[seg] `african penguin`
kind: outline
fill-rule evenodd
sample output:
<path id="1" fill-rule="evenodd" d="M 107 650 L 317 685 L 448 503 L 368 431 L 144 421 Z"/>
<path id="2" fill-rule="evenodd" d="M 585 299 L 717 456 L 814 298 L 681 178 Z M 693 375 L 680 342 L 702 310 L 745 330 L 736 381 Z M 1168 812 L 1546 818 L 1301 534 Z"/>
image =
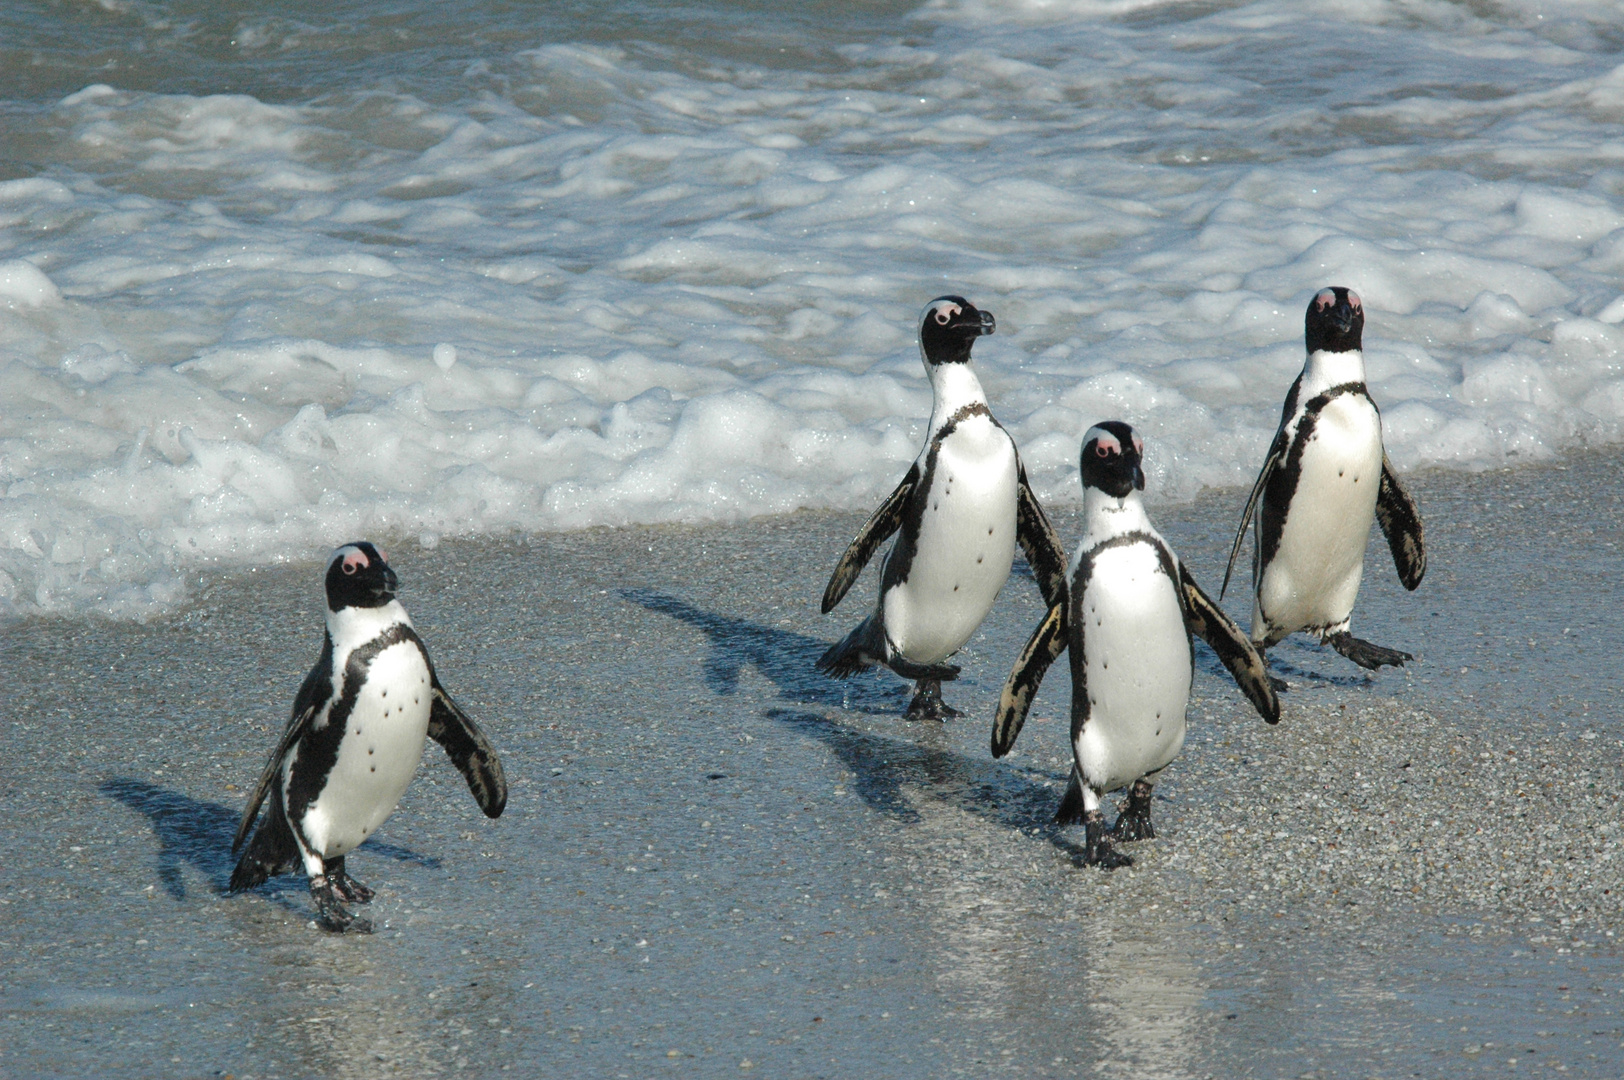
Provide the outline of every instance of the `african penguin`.
<path id="1" fill-rule="evenodd" d="M 1065 557 L 1059 541 L 1028 482 L 1013 440 L 993 417 L 979 381 L 969 365 L 975 339 L 994 332 L 995 318 L 959 296 L 942 296 L 926 305 L 919 324 L 920 351 L 933 388 L 934 402 L 925 446 L 903 480 L 860 530 L 832 574 L 821 602 L 825 614 L 840 602 L 880 544 L 894 533 L 900 534 L 884 560 L 877 609 L 817 661 L 817 668 L 838 679 L 880 663 L 918 684 L 907 714 L 910 719 L 941 719 L 960 714 L 941 699 L 940 682 L 957 678 L 960 668 L 944 663 L 975 633 L 1009 576 L 1016 542 L 1022 547 L 1046 601 L 1052 602 L 1064 589 Z"/>
<path id="2" fill-rule="evenodd" d="M 439 682 L 424 645 L 394 594 L 398 577 L 375 545 L 364 541 L 342 545 L 330 556 L 325 576 L 327 627 L 321 655 L 298 691 L 289 723 L 246 804 L 231 850 L 239 850 L 268 795 L 271 806 L 233 872 L 229 889 L 237 892 L 303 866 L 322 926 L 327 930 L 371 932 L 372 926 L 342 905 L 369 902 L 374 892 L 347 876 L 344 856 L 365 841 L 392 813 L 418 767 L 427 735 L 444 746 L 486 815 L 494 819 L 504 810 L 508 787 L 496 752 L 473 721 L 458 708 Z"/>
<path id="3" fill-rule="evenodd" d="M 1373 516 L 1380 522 L 1404 587 L 1416 590 L 1426 569 L 1423 529 L 1416 505 L 1405 492 L 1384 452 L 1380 414 L 1366 387 L 1362 350 L 1363 308 L 1358 294 L 1344 287 L 1327 287 L 1314 294 L 1306 313 L 1307 362 L 1285 399 L 1280 426 L 1245 508 L 1226 568 L 1222 597 L 1249 524 L 1256 515 L 1251 639 L 1264 651 L 1295 631 L 1307 631 L 1362 667 L 1399 666 L 1413 656 L 1364 641 L 1350 634 L 1351 613 L 1361 582 L 1367 540 Z"/>
<path id="4" fill-rule="evenodd" d="M 1143 506 L 1142 440 L 1125 422 L 1107 420 L 1085 433 L 1080 465 L 1084 494 L 1085 535 L 1075 556 L 1071 581 L 1034 633 L 1005 684 L 992 731 L 992 756 L 1001 758 L 1012 748 L 1045 672 L 1062 651 L 1070 650 L 1072 678 L 1071 737 L 1075 767 L 1055 820 L 1086 825 L 1085 863 L 1110 867 L 1132 863 L 1110 843 L 1155 837 L 1150 815 L 1153 784 L 1183 746 L 1194 659 L 1190 634 L 1198 634 L 1210 645 L 1267 723 L 1279 722 L 1279 706 L 1263 660 L 1238 627 L 1210 600 L 1152 525 Z M 1132 785 L 1109 837 L 1100 807 L 1104 793 Z"/>

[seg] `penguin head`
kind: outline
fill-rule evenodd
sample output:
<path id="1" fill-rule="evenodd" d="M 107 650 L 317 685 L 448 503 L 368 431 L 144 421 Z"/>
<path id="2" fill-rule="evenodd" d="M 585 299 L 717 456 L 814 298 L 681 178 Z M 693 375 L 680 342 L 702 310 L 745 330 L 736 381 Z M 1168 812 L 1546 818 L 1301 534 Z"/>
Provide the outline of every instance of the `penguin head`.
<path id="1" fill-rule="evenodd" d="M 325 586 L 329 610 L 336 612 L 349 607 L 381 607 L 393 601 L 398 579 L 382 552 L 369 541 L 357 541 L 338 547 L 330 557 L 325 580 Z"/>
<path id="2" fill-rule="evenodd" d="M 949 295 L 937 298 L 927 305 L 921 317 L 920 330 L 921 351 L 928 368 L 948 363 L 965 363 L 970 360 L 971 348 L 978 337 L 995 333 L 995 319 L 991 313 L 979 310 L 962 297 Z"/>
<path id="3" fill-rule="evenodd" d="M 1145 479 L 1142 467 L 1143 441 L 1127 423 L 1115 420 L 1102 422 L 1090 428 L 1084 435 L 1080 466 L 1082 482 L 1085 488 L 1095 488 L 1115 498 L 1122 498 L 1134 491 L 1144 489 Z"/>
<path id="4" fill-rule="evenodd" d="M 1307 350 L 1310 355 L 1318 351 L 1339 352 L 1361 351 L 1362 347 L 1362 334 L 1364 315 L 1361 301 L 1357 293 L 1345 287 L 1327 287 L 1318 291 L 1310 302 L 1306 315 L 1306 338 Z"/>

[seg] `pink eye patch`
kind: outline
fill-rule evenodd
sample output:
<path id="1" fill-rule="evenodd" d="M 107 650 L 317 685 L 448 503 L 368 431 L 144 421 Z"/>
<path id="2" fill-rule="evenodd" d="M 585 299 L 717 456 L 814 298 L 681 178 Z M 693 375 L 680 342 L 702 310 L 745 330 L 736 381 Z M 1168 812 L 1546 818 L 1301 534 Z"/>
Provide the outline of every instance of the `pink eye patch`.
<path id="1" fill-rule="evenodd" d="M 366 554 L 358 549 L 351 549 L 343 556 L 342 565 L 344 574 L 354 574 L 357 570 L 368 567 L 370 563 Z"/>
<path id="2" fill-rule="evenodd" d="M 1086 432 L 1084 438 L 1085 445 L 1091 441 L 1096 442 L 1096 452 L 1098 456 L 1105 457 L 1114 454 L 1121 453 L 1122 449 L 1120 442 L 1115 435 L 1102 428 L 1093 427 Z"/>

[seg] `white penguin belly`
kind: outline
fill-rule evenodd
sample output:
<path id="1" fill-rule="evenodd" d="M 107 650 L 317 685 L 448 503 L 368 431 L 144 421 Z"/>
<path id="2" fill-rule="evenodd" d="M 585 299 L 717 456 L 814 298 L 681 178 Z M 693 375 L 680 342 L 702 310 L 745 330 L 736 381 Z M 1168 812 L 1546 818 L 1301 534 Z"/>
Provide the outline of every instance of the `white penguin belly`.
<path id="1" fill-rule="evenodd" d="M 1153 544 L 1139 543 L 1100 552 L 1081 599 L 1082 639 L 1085 655 L 1088 716 L 1074 747 L 1085 780 L 1099 791 L 1112 791 L 1168 764 L 1180 753 L 1186 734 L 1186 712 L 1192 676 L 1192 651 L 1175 585 L 1164 571 Z"/>
<path id="2" fill-rule="evenodd" d="M 394 810 L 418 768 L 426 738 L 432 700 L 429 671 L 417 644 L 407 641 L 389 647 L 374 658 L 347 725 L 336 760 L 324 786 L 305 816 L 302 827 L 308 842 L 326 859 L 342 855 L 363 843 Z"/>
<path id="3" fill-rule="evenodd" d="M 1263 569 L 1254 606 L 1252 639 L 1263 640 L 1272 626 L 1278 636 L 1301 629 L 1334 630 L 1346 628 L 1361 583 L 1364 557 L 1380 484 L 1383 455 L 1379 414 L 1366 398 L 1346 394 L 1330 401 L 1320 413 L 1312 436 L 1300 457 L 1300 474 L 1274 558 Z"/>
<path id="4" fill-rule="evenodd" d="M 1010 574 L 1016 541 L 1017 461 L 1012 441 L 990 418 L 977 416 L 962 422 L 940 446 L 907 580 L 886 591 L 883 600 L 884 627 L 891 642 L 906 659 L 921 664 L 940 663 L 963 646 L 984 619 Z"/>

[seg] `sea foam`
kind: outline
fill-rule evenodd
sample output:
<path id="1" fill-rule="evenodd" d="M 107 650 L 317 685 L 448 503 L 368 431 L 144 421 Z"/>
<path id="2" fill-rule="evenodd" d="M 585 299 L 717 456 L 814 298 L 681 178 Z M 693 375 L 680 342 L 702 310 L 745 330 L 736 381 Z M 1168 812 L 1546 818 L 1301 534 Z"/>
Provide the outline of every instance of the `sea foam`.
<path id="1" fill-rule="evenodd" d="M 196 93 L 111 81 L 12 106 L 0 148 L 39 167 L 0 188 L 0 613 L 148 617 L 174 608 L 199 569 L 308 558 L 348 538 L 439 538 L 872 506 L 918 453 L 931 402 L 912 335 L 925 300 L 959 291 L 998 316 L 999 334 L 976 345 L 976 368 L 1045 500 L 1076 501 L 1078 437 L 1094 421 L 1119 416 L 1146 435 L 1152 495 L 1167 500 L 1251 482 L 1302 356 L 1302 310 L 1317 287 L 1344 283 L 1365 297 L 1368 374 L 1397 466 L 1478 468 L 1545 458 L 1624 434 L 1623 72 L 1595 42 L 1624 28 L 1611 6 L 1298 5 L 1272 0 L 1218 10 L 1155 2 L 939 2 L 877 32 L 825 35 L 782 62 L 718 41 L 503 40 L 463 63 L 484 15 L 471 4 L 436 65 L 415 54 L 388 80 L 353 78 L 336 58 L 320 93 Z M 296 50 L 302 38 L 244 26 L 244 85 L 277 77 L 275 39 Z"/>

